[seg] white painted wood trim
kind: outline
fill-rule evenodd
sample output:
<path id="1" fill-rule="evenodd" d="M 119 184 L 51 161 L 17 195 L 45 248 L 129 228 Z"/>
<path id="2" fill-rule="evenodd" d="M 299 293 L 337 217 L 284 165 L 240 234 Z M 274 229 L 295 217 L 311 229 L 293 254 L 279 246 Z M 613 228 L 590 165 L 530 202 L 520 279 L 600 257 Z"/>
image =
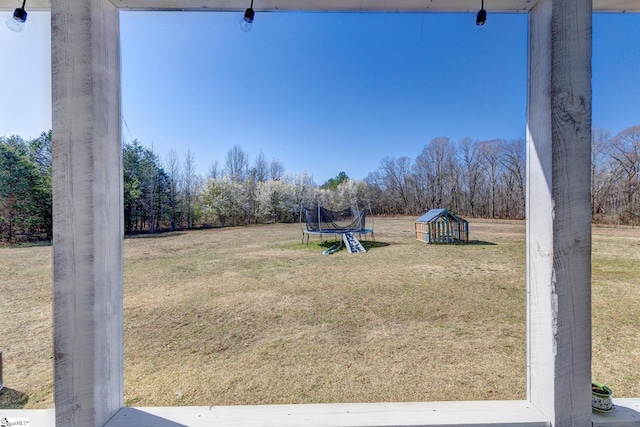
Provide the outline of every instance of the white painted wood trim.
<path id="1" fill-rule="evenodd" d="M 504 426 L 549 426 L 543 415 L 527 402 L 519 401 L 483 402 L 386 403 L 364 404 L 290 405 L 217 407 L 174 407 L 122 408 L 104 427 L 172 427 L 231 426 L 274 425 L 287 427 L 287 422 L 305 420 L 293 425 L 313 427 L 337 425 L 344 426 L 379 426 L 383 425 L 408 426 L 478 426 L 483 425 Z M 615 410 L 609 413 L 592 412 L 592 427 L 640 427 L 640 399 L 614 398 Z M 53 427 L 55 423 L 55 409 L 37 410 L 0 410 L 0 417 L 19 418 L 28 418 L 32 427 Z M 364 420 L 359 424 L 353 424 L 357 419 Z M 406 424 L 418 418 L 417 423 Z M 344 423 L 347 418 L 352 424 Z M 251 424 L 252 419 L 257 421 Z"/>
<path id="2" fill-rule="evenodd" d="M 480 401 L 466 402 L 403 403 L 337 404 L 272 405 L 256 406 L 224 406 L 181 408 L 172 407 L 140 408 L 124 408 L 104 427 L 176 427 L 180 426 L 199 427 L 211 426 L 222 427 L 301 427 L 339 426 L 344 427 L 421 426 L 510 426 L 545 427 L 551 424 L 533 405 L 526 401 Z"/>
<path id="3" fill-rule="evenodd" d="M 636 427 L 640 426 L 640 399 L 636 398 L 632 399 L 628 398 L 622 398 L 618 399 L 614 398 L 614 411 L 607 413 L 605 413 L 594 411 L 592 415 L 592 421 L 593 427 Z"/>
<path id="4" fill-rule="evenodd" d="M 551 34 L 552 0 L 541 0 L 529 14 L 529 63 L 527 97 L 526 198 L 527 327 L 527 398 L 540 408 L 553 408 L 554 395 L 553 390 L 553 351 L 551 347 L 553 338 L 550 284 L 552 280 L 553 234 L 552 163 L 551 146 L 552 136 L 550 116 L 551 106 Z M 546 414 L 551 417 L 553 410 L 545 410 Z"/>
<path id="5" fill-rule="evenodd" d="M 121 149 L 120 71 L 118 10 L 107 0 L 56 0 L 52 7 L 53 191 L 53 224 L 54 392 L 57 426 L 100 427 L 123 406 L 123 263 L 122 256 L 123 234 L 123 195 Z"/>

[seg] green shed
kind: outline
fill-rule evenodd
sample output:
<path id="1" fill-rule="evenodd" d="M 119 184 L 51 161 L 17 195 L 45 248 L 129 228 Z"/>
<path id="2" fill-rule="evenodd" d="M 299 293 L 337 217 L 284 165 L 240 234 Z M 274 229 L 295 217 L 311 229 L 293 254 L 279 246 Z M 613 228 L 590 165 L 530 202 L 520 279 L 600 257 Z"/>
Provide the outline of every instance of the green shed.
<path id="1" fill-rule="evenodd" d="M 415 220 L 415 229 L 416 239 L 429 243 L 467 243 L 469 234 L 467 221 L 455 215 L 446 209 L 432 209 Z"/>

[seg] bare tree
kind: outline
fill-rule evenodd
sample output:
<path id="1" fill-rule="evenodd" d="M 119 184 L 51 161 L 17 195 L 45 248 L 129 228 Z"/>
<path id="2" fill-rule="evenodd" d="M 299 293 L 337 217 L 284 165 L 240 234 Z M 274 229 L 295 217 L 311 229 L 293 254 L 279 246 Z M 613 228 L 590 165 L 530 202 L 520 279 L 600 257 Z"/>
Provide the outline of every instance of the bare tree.
<path id="1" fill-rule="evenodd" d="M 483 165 L 478 141 L 475 141 L 470 138 L 465 138 L 460 144 L 461 153 L 462 181 L 463 190 L 466 199 L 465 210 L 471 216 L 478 216 L 477 205 L 477 201 L 483 182 Z"/>
<path id="2" fill-rule="evenodd" d="M 503 141 L 499 139 L 482 142 L 480 146 L 483 160 L 486 170 L 489 183 L 489 216 L 492 218 L 496 217 L 496 206 L 497 190 L 499 171 L 502 161 L 502 153 Z"/>
<path id="3" fill-rule="evenodd" d="M 447 206 L 453 208 L 454 199 L 453 195 L 458 191 L 458 178 L 457 174 L 458 164 L 456 156 L 456 147 L 454 142 L 448 138 L 444 137 L 438 137 L 433 139 L 423 148 L 422 152 L 416 160 L 416 165 L 415 169 L 420 180 L 426 181 L 426 191 L 430 198 L 429 202 L 430 208 Z"/>
<path id="4" fill-rule="evenodd" d="M 391 203 L 388 199 L 389 196 L 387 190 L 386 192 L 383 186 L 383 181 L 380 169 L 368 174 L 364 181 L 368 187 L 369 195 L 369 207 L 375 214 L 393 214 L 395 212 Z"/>
<path id="5" fill-rule="evenodd" d="M 186 212 L 187 228 L 192 228 L 192 213 L 195 191 L 197 183 L 196 164 L 194 154 L 188 149 L 183 162 L 182 183 L 182 192 L 185 202 Z"/>
<path id="6" fill-rule="evenodd" d="M 640 184 L 639 180 L 640 176 L 640 124 L 624 130 L 617 135 L 614 140 L 612 157 L 615 161 L 618 176 L 620 180 L 624 197 L 623 219 L 635 224 L 639 217 L 638 213 L 640 205 Z"/>
<path id="7" fill-rule="evenodd" d="M 389 193 L 391 201 L 395 207 L 397 212 L 409 213 L 409 185 L 412 166 L 411 159 L 404 156 L 397 159 L 388 157 L 383 158 L 380 164 L 379 169 L 383 189 Z"/>
<path id="8" fill-rule="evenodd" d="M 283 178 L 285 171 L 284 165 L 278 160 L 274 158 L 275 159 L 272 159 L 269 165 L 269 179 L 275 181 L 280 180 Z"/>
<path id="9" fill-rule="evenodd" d="M 599 128 L 592 129 L 591 159 L 591 199 L 592 215 L 603 214 L 608 210 L 606 206 L 607 200 L 611 198 L 613 189 L 615 184 L 614 176 L 612 172 L 612 136 L 610 131 Z"/>
<path id="10" fill-rule="evenodd" d="M 505 189 L 505 196 L 507 204 L 505 214 L 511 218 L 525 218 L 525 184 L 526 162 L 525 143 L 524 139 L 517 139 L 503 143 L 503 164 L 505 171 L 505 179 L 502 184 Z"/>
<path id="11" fill-rule="evenodd" d="M 432 191 L 432 183 L 434 178 L 434 174 L 432 166 L 424 152 L 426 147 L 416 159 L 412 168 L 413 172 L 411 176 L 410 185 L 413 200 L 416 210 L 422 212 L 433 206 L 435 198 Z"/>
<path id="12" fill-rule="evenodd" d="M 248 154 L 244 151 L 240 145 L 236 145 L 227 152 L 225 167 L 226 173 L 230 180 L 237 183 L 242 183 L 248 178 L 249 160 Z"/>
<path id="13" fill-rule="evenodd" d="M 264 182 L 268 179 L 269 171 L 269 166 L 265 156 L 261 149 L 254 162 L 253 168 L 255 172 L 254 173 L 255 180 L 259 182 Z"/>
<path id="14" fill-rule="evenodd" d="M 167 155 L 166 164 L 167 173 L 169 181 L 169 194 L 170 216 L 170 230 L 174 231 L 176 228 L 177 206 L 178 188 L 180 180 L 180 164 L 177 152 L 172 148 Z"/>
<path id="15" fill-rule="evenodd" d="M 216 179 L 220 177 L 221 177 L 221 173 L 219 165 L 218 160 L 215 160 L 210 164 L 207 177 L 211 179 Z"/>

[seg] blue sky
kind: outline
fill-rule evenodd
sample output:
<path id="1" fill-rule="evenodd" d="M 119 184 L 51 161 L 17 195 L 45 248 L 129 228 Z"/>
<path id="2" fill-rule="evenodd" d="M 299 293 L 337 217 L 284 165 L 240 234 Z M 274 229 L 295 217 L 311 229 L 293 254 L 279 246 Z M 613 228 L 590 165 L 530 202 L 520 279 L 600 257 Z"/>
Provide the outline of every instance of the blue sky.
<path id="1" fill-rule="evenodd" d="M 526 118 L 527 15 L 490 14 L 486 26 L 476 27 L 474 14 L 257 13 L 253 28 L 248 34 L 237 29 L 241 13 L 185 12 L 126 12 L 121 14 L 123 135 L 126 140 L 136 139 L 153 148 L 163 160 L 172 147 L 182 156 L 189 149 L 195 156 L 199 171 L 204 175 L 215 159 L 222 167 L 227 150 L 239 143 L 253 159 L 262 150 L 268 160 L 278 158 L 290 173 L 309 172 L 319 184 L 342 171 L 359 180 L 376 169 L 382 157 L 417 156 L 430 139 L 439 136 L 461 139 L 524 138 Z M 0 68 L 0 91 L 13 102 L 0 104 L 0 135 L 18 134 L 30 138 L 51 127 L 49 27 L 49 14 L 32 12 L 23 33 L 16 34 L 0 27 L 0 51 L 6 60 Z M 616 132 L 640 122 L 640 15 L 595 15 L 594 19 L 593 124 Z"/>

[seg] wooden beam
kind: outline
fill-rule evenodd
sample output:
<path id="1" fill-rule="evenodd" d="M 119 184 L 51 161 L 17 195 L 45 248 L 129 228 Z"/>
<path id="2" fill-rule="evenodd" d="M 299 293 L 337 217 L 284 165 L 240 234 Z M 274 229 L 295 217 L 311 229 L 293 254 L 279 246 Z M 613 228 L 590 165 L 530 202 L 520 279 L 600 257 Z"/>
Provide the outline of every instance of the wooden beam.
<path id="1" fill-rule="evenodd" d="M 431 0 L 427 1 L 405 0 L 322 0 L 301 2 L 297 0 L 256 0 L 254 6 L 257 11 L 371 11 L 398 12 L 466 12 L 475 13 L 479 9 L 478 0 Z M 243 0 L 111 0 L 114 6 L 122 9 L 137 10 L 198 10 L 221 11 L 241 11 L 247 8 L 250 2 Z M 536 6 L 537 0 L 485 0 L 485 8 L 491 13 L 501 12 L 514 13 L 526 13 Z M 601 12 L 640 12 L 640 3 L 636 0 L 593 0 L 593 10 Z M 27 11 L 44 10 L 50 10 L 50 0 L 28 0 L 26 7 Z M 21 5 L 21 0 L 0 0 L 0 10 L 12 10 Z"/>
<path id="2" fill-rule="evenodd" d="M 590 179 L 591 107 L 591 0 L 541 0 L 531 12 L 529 22 L 529 77 L 527 131 L 527 336 L 528 398 L 556 426 L 590 425 L 591 331 L 590 281 L 591 277 Z"/>
<path id="3" fill-rule="evenodd" d="M 54 326 L 54 390 L 57 426 L 100 427 L 123 406 L 123 328 L 122 273 L 123 203 L 121 149 L 118 9 L 109 0 L 55 0 L 52 9 L 53 188 Z"/>

